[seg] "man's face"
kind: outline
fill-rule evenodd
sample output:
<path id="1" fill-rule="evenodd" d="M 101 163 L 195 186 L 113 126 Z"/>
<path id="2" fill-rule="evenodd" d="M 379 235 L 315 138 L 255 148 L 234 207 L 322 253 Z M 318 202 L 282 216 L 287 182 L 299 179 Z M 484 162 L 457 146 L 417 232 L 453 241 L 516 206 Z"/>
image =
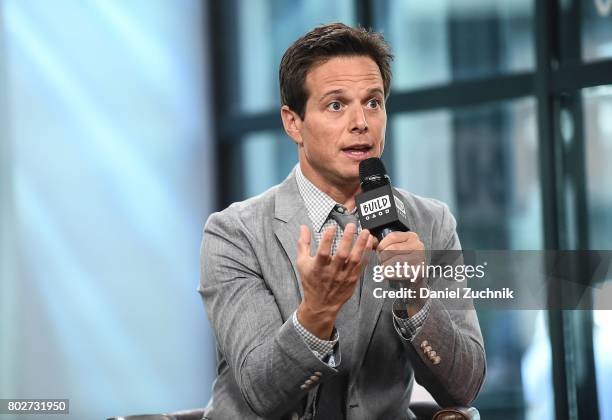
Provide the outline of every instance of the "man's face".
<path id="1" fill-rule="evenodd" d="M 293 136 L 299 147 L 299 154 L 302 169 L 307 176 L 335 185 L 355 184 L 358 180 L 359 162 L 369 157 L 380 157 L 384 147 L 384 139 L 386 124 L 386 112 L 384 106 L 383 80 L 377 64 L 368 56 L 335 57 L 307 72 L 306 87 L 309 94 L 304 120 L 297 120 L 299 135 Z"/>

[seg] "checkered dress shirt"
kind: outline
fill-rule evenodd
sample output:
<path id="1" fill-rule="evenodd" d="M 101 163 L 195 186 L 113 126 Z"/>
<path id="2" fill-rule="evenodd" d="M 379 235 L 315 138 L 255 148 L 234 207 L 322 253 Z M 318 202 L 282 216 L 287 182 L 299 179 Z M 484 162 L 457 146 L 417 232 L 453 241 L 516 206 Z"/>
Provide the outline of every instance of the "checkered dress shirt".
<path id="1" fill-rule="evenodd" d="M 330 213 L 336 206 L 343 207 L 309 181 L 303 174 L 298 163 L 295 171 L 298 188 L 301 196 L 305 203 L 308 215 L 312 223 L 314 241 L 318 245 L 325 230 L 333 226 L 337 228 L 332 245 L 332 255 L 335 254 L 338 244 L 343 234 L 343 230 L 334 219 L 330 218 Z M 331 366 L 335 366 L 334 354 L 339 338 L 338 331 L 334 327 L 332 340 L 322 340 L 311 333 L 300 324 L 297 318 L 297 312 L 294 312 L 292 318 L 294 326 L 311 351 L 320 359 L 327 362 Z M 401 310 L 402 301 L 397 300 L 394 305 L 393 321 L 404 339 L 411 340 L 425 321 L 429 312 L 429 302 L 416 314 L 410 318 L 404 318 L 399 315 L 406 312 Z M 357 219 L 357 236 L 362 229 Z M 356 214 L 356 207 L 351 213 Z"/>

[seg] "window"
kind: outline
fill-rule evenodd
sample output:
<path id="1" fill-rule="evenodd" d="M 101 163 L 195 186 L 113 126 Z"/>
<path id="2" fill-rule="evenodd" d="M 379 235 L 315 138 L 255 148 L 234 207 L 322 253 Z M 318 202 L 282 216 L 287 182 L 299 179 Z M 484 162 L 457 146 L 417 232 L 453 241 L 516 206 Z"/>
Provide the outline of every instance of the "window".
<path id="1" fill-rule="evenodd" d="M 282 131 L 276 78 L 281 54 L 294 39 L 320 23 L 341 20 L 348 24 L 359 23 L 383 32 L 395 53 L 393 86 L 387 105 L 388 120 L 385 159 L 394 183 L 413 192 L 446 201 L 457 218 L 460 237 L 465 249 L 612 249 L 612 185 L 610 179 L 612 103 L 609 88 L 597 86 L 612 85 L 612 1 L 602 0 L 510 1 L 493 0 L 408 2 L 399 0 L 360 0 L 333 2 L 288 2 L 265 0 L 258 2 L 231 2 L 235 10 L 213 5 L 212 35 L 224 48 L 217 51 L 215 72 L 221 82 L 217 94 L 220 106 L 217 117 L 219 160 L 249 159 L 224 179 L 218 204 L 220 208 L 259 192 L 283 179 L 297 159 L 294 146 Z M 612 410 L 605 397 L 610 394 L 610 374 L 608 318 L 600 312 L 547 310 L 543 311 L 483 311 L 479 313 L 489 364 L 488 378 L 476 405 L 485 419 L 608 419 Z"/>
<path id="2" fill-rule="evenodd" d="M 410 2 L 399 0 L 374 1 L 374 16 L 377 29 L 384 33 L 395 54 L 394 68 L 394 88 L 403 89 L 445 83 L 455 80 L 492 76 L 506 73 L 519 72 L 533 69 L 535 60 L 533 49 L 533 5 L 531 0 L 508 1 L 494 0 L 478 0 L 467 2 L 440 1 Z"/>
<path id="3" fill-rule="evenodd" d="M 612 86 L 599 86 L 597 87 L 584 89 L 582 93 L 585 121 L 586 177 L 586 183 L 588 210 L 590 249 L 612 249 L 612 164 L 612 118 Z M 611 311 L 597 310 L 593 312 L 593 348 L 598 349 L 612 349 L 612 320 Z M 612 354 L 608 351 L 595 351 L 594 358 L 598 395 L 612 395 Z M 601 398 L 599 402 L 600 417 L 603 419 L 612 418 L 612 402 L 608 399 Z M 607 289 L 612 287 L 610 277 L 605 285 L 601 285 Z"/>

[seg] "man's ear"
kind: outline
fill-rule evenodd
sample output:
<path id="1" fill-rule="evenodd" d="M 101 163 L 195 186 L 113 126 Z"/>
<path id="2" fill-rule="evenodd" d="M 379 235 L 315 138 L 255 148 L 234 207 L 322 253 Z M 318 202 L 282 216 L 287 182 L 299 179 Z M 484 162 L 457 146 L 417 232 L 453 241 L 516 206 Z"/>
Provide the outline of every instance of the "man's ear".
<path id="1" fill-rule="evenodd" d="M 303 141 L 300 130 L 301 128 L 302 121 L 299 116 L 286 105 L 281 106 L 281 117 L 285 131 L 290 138 L 298 145 L 301 145 Z"/>

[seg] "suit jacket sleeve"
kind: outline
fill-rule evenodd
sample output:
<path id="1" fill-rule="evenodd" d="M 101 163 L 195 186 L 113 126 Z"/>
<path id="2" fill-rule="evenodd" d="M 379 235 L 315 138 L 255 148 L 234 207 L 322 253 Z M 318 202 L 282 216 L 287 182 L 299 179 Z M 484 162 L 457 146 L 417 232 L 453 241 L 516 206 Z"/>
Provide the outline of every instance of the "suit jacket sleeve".
<path id="1" fill-rule="evenodd" d="M 262 277 L 254 248 L 256 240 L 231 207 L 223 212 L 212 214 L 205 227 L 201 251 L 201 277 L 199 289 L 212 327 L 215 333 L 219 348 L 227 361 L 244 399 L 254 413 L 262 417 L 277 417 L 297 406 L 311 390 L 311 386 L 305 386 L 305 381 L 314 375 L 321 376 L 320 382 L 324 382 L 326 378 L 336 374 L 337 370 L 329 366 L 314 355 L 294 327 L 291 317 L 283 321 L 274 297 Z"/>
<path id="2" fill-rule="evenodd" d="M 475 399 L 484 381 L 486 364 L 483 342 L 477 316 L 471 301 L 463 301 L 458 308 L 456 299 L 452 308 L 448 308 L 441 299 L 429 298 L 430 306 L 428 316 L 418 331 L 410 341 L 404 339 L 402 334 L 398 334 L 406 343 L 408 354 L 414 368 L 416 380 L 427 389 L 441 406 L 468 405 Z M 456 231 L 456 223 L 447 206 L 443 205 L 440 225 L 434 229 L 431 250 L 443 250 L 450 251 L 449 255 L 453 255 L 453 264 L 464 264 L 461 257 L 455 259 L 460 253 L 452 251 L 461 251 L 461 246 Z M 434 279 L 444 287 L 462 289 L 467 283 L 438 279 Z M 423 350 L 428 345 L 440 358 L 439 364 L 434 364 L 431 359 Z M 436 283 L 429 285 L 436 289 Z"/>

